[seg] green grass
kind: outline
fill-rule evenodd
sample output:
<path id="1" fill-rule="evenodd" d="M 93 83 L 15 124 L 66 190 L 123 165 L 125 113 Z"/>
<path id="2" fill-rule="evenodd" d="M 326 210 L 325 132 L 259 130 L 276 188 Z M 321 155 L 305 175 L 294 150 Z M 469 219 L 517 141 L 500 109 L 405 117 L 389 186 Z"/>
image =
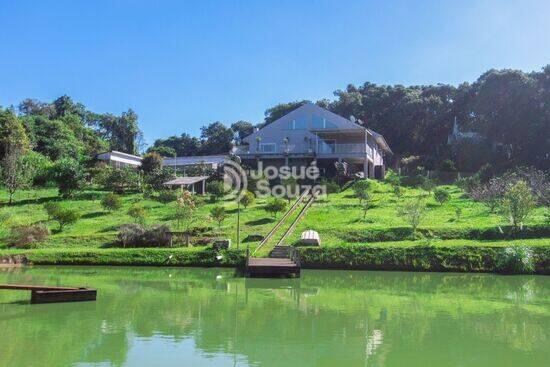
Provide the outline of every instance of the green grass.
<path id="1" fill-rule="evenodd" d="M 411 188 L 403 188 L 403 195 L 399 200 L 393 193 L 390 185 L 379 182 L 373 182 L 370 192 L 374 206 L 369 210 L 363 219 L 363 212 L 358 200 L 353 195 L 353 191 L 349 189 L 337 194 L 332 194 L 327 198 L 315 202 L 306 215 L 300 222 L 289 240 L 293 242 L 297 242 L 302 231 L 309 229 L 313 229 L 319 232 L 323 246 L 336 246 L 352 242 L 366 243 L 361 239 L 361 233 L 369 231 L 385 231 L 410 227 L 404 219 L 396 215 L 397 208 L 403 201 L 424 196 L 428 193 L 422 190 Z M 451 195 L 451 199 L 442 205 L 436 202 L 432 195 L 427 197 L 427 212 L 419 230 L 440 232 L 449 231 L 463 231 L 468 229 L 479 230 L 508 225 L 502 216 L 491 212 L 483 204 L 469 200 L 457 186 L 443 186 Z M 544 215 L 547 208 L 539 207 L 534 210 L 525 225 L 544 225 L 545 219 Z M 455 209 L 460 207 L 462 211 L 460 220 L 456 220 Z M 358 241 L 351 241 L 355 236 Z"/>

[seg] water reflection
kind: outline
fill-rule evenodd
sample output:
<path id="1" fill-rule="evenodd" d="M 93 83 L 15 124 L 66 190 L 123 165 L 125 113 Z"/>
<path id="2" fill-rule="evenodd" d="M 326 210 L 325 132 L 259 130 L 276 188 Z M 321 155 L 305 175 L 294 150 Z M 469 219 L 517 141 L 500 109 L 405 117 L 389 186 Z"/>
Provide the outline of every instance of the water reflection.
<path id="1" fill-rule="evenodd" d="M 105 364 L 115 366 L 189 365 L 228 366 L 424 366 L 543 366 L 550 356 L 550 279 L 546 277 L 508 277 L 488 275 L 333 271 L 303 271 L 302 278 L 283 280 L 234 278 L 232 270 L 220 269 L 136 268 L 45 267 L 0 271 L 0 282 L 93 286 L 99 289 L 98 302 L 31 306 L 26 301 L 28 293 L 0 292 L 0 366 L 81 366 Z"/>

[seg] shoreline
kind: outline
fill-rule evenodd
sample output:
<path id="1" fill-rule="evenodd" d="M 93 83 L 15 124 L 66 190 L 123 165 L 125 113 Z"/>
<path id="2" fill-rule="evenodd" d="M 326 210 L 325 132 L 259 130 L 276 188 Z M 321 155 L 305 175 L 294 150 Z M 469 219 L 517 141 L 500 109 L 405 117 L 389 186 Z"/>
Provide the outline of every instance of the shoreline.
<path id="1" fill-rule="evenodd" d="M 335 270 L 364 270 L 430 272 L 489 273 L 499 273 L 495 262 L 507 247 L 472 246 L 437 247 L 433 246 L 391 247 L 349 246 L 336 246 L 334 247 L 299 247 L 302 269 Z M 11 264 L 2 268 L 26 266 L 25 261 L 30 265 L 75 265 L 98 266 L 147 266 L 170 267 L 210 267 L 241 268 L 245 265 L 246 249 L 230 249 L 217 252 L 211 248 L 135 248 L 85 249 L 64 249 L 0 250 L 0 260 L 10 257 L 18 257 L 24 264 Z M 550 275 L 550 245 L 531 247 L 535 269 L 533 274 Z"/>

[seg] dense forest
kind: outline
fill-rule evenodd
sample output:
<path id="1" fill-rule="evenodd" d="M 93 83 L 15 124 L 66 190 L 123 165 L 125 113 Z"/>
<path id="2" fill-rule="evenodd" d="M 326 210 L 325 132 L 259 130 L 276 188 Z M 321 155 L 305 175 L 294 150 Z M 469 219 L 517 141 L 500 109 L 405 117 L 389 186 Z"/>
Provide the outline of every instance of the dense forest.
<path id="1" fill-rule="evenodd" d="M 517 70 L 491 70 L 483 74 L 473 83 L 464 83 L 457 86 L 442 84 L 423 86 L 379 85 L 367 82 L 360 86 L 349 85 L 343 90 L 334 91 L 334 100 L 326 99 L 314 102 L 344 117 L 354 116 L 366 126 L 384 135 L 395 154 L 392 158 L 393 162 L 412 157 L 429 169 L 438 169 L 452 160 L 454 168 L 464 171 L 475 171 L 488 162 L 500 171 L 519 165 L 531 165 L 545 170 L 550 168 L 550 64 L 538 72 L 525 73 Z M 4 156 L 9 139 L 23 139 L 12 131 L 19 131 L 24 137 L 22 145 L 36 156 L 52 161 L 68 158 L 86 161 L 101 151 L 115 150 L 136 154 L 144 149 L 143 137 L 138 125 L 138 115 L 131 109 L 119 115 L 97 113 L 87 110 L 83 104 L 74 102 L 69 96 L 63 96 L 50 103 L 28 99 L 21 102 L 19 106 L 0 110 L 0 154 Z M 226 153 L 253 129 L 270 123 L 308 101 L 304 100 L 278 104 L 266 110 L 264 120 L 259 122 L 238 121 L 228 126 L 220 122 L 214 122 L 202 127 L 200 138 L 186 134 L 156 140 L 148 150 L 157 152 L 164 156 L 204 155 Z M 484 139 L 480 142 L 463 141 L 450 146 L 446 141 L 456 119 L 462 131 L 476 132 Z M 19 130 L 13 127 L 21 125 Z"/>

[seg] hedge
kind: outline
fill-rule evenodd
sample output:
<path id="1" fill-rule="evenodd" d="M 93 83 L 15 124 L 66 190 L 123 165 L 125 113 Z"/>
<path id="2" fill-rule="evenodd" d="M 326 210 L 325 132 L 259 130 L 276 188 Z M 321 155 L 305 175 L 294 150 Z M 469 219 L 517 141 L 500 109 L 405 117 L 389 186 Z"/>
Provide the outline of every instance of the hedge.
<path id="1" fill-rule="evenodd" d="M 316 247 L 305 247 L 299 248 L 302 268 L 359 269 L 368 270 L 421 271 L 483 272 L 497 272 L 496 263 L 498 258 L 506 248 L 502 247 L 472 246 L 441 247 L 427 246 L 398 247 L 339 246 L 322 248 Z M 550 274 L 550 246 L 532 247 L 534 258 L 536 273 L 541 274 Z"/>
<path id="2" fill-rule="evenodd" d="M 539 225 L 537 226 L 527 226 L 520 230 L 511 226 L 492 227 L 480 228 L 460 228 L 462 229 L 438 228 L 429 229 L 421 228 L 417 229 L 417 234 L 414 234 L 412 228 L 408 227 L 397 227 L 382 229 L 354 230 L 344 230 L 336 235 L 341 239 L 347 242 L 380 242 L 410 240 L 418 239 L 420 237 L 437 237 L 441 239 L 493 240 L 524 239 L 550 237 L 550 226 Z"/>

